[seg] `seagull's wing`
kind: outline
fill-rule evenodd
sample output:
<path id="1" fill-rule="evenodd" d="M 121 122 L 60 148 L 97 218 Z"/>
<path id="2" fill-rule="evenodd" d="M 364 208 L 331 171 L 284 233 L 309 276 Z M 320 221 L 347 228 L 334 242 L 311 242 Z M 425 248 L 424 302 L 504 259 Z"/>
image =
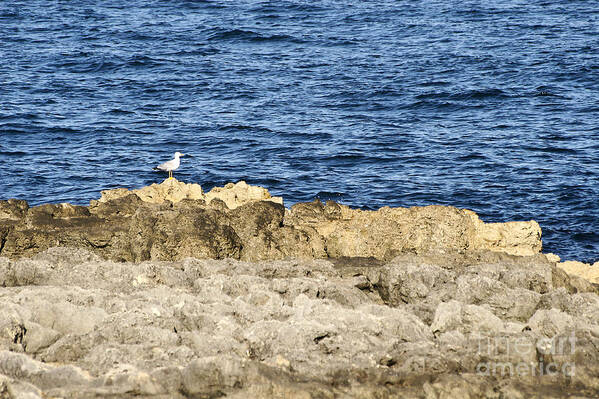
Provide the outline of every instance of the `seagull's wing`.
<path id="1" fill-rule="evenodd" d="M 174 163 L 173 160 L 171 160 L 161 164 L 154 168 L 156 170 L 168 171 L 168 170 L 172 169 Z"/>

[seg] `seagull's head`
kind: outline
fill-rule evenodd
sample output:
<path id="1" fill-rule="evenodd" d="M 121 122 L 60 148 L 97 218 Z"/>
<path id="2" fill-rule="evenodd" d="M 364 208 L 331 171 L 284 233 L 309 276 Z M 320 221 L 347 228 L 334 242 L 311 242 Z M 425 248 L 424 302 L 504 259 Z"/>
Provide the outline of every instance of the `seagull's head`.
<path id="1" fill-rule="evenodd" d="M 181 157 L 185 155 L 185 154 L 179 152 L 175 152 L 175 157 Z"/>

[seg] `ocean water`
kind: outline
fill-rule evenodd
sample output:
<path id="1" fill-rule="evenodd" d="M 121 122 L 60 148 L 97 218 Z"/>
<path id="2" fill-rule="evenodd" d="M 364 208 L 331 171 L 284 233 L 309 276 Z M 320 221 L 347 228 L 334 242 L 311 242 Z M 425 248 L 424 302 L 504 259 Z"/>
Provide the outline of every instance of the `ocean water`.
<path id="1" fill-rule="evenodd" d="M 150 169 L 179 151 L 192 154 L 174 174 L 180 180 L 200 183 L 204 189 L 240 180 L 267 187 L 273 195 L 282 195 L 287 206 L 319 197 L 370 210 L 383 206 L 450 205 L 475 210 L 485 221 L 538 220 L 543 230 L 544 251 L 557 253 L 564 259 L 599 261 L 599 6 L 593 1 L 383 1 L 189 1 L 177 0 L 79 1 L 3 0 L 0 6 L 0 199 L 21 198 L 33 204 L 63 202 L 86 204 L 103 190 L 118 187 L 135 188 L 161 181 L 166 176 Z"/>

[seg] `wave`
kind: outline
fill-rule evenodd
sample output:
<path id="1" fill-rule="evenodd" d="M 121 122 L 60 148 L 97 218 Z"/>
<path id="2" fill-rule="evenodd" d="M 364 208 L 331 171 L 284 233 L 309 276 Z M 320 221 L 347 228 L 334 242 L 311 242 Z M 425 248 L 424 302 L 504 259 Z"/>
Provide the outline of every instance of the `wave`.
<path id="1" fill-rule="evenodd" d="M 31 121 L 32 120 L 40 119 L 43 117 L 42 116 L 36 113 L 29 112 L 25 112 L 23 113 L 19 113 L 4 115 L 0 115 L 0 121 L 14 121 L 27 120 Z"/>
<path id="2" fill-rule="evenodd" d="M 240 131 L 245 132 L 245 131 L 249 132 L 264 133 L 274 133 L 273 131 L 267 128 L 258 126 L 254 126 L 239 124 L 229 125 L 219 126 L 218 129 L 219 131 L 230 132 L 235 132 Z"/>
<path id="3" fill-rule="evenodd" d="M 171 53 L 164 54 L 169 57 L 178 57 L 201 56 L 206 56 L 213 55 L 221 53 L 220 49 L 210 46 L 204 47 L 199 47 L 193 50 L 181 49 Z"/>
<path id="4" fill-rule="evenodd" d="M 329 191 L 319 191 L 314 197 L 321 200 L 338 200 L 344 198 L 347 194 L 343 192 Z"/>
<path id="5" fill-rule="evenodd" d="M 127 110 L 118 108 L 114 108 L 110 110 L 104 113 L 107 113 L 105 114 L 122 115 L 129 115 L 137 113 L 134 111 Z"/>
<path id="6" fill-rule="evenodd" d="M 457 161 L 463 162 L 472 161 L 477 161 L 486 160 L 490 159 L 486 156 L 482 154 L 476 153 L 472 153 L 470 154 L 461 156 L 457 158 Z"/>
<path id="7" fill-rule="evenodd" d="M 207 40 L 215 42 L 220 41 L 238 41 L 259 43 L 280 42 L 305 43 L 305 41 L 286 34 L 262 34 L 253 30 L 237 29 L 230 29 L 216 28 L 208 33 Z"/>
<path id="8" fill-rule="evenodd" d="M 5 156 L 20 157 L 28 155 L 26 152 L 18 151 L 4 151 L 0 150 L 0 155 Z"/>
<path id="9" fill-rule="evenodd" d="M 456 111 L 471 108 L 478 108 L 482 105 L 474 104 L 467 104 L 445 101 L 432 101 L 429 99 L 408 103 L 403 104 L 397 108 L 399 108 L 408 110 L 413 109 L 429 109 L 447 111 Z"/>
<path id="10" fill-rule="evenodd" d="M 305 13 L 305 17 L 309 17 L 311 13 L 325 11 L 329 9 L 327 7 L 318 5 L 314 2 L 279 1 L 277 2 L 271 2 L 260 4 L 260 5 L 250 9 L 251 12 L 262 13 L 268 12 L 271 13 L 275 13 L 279 12 L 283 14 L 288 14 L 292 11 L 295 12 L 301 12 L 297 14 Z"/>
<path id="11" fill-rule="evenodd" d="M 579 151 L 573 149 L 561 147 L 540 147 L 526 146 L 521 147 L 525 150 L 533 152 L 540 152 L 558 154 L 569 154 L 574 155 L 579 153 Z"/>
<path id="12" fill-rule="evenodd" d="M 472 90 L 468 90 L 460 92 L 440 92 L 424 93 L 416 96 L 417 99 L 426 100 L 430 99 L 454 101 L 477 100 L 508 98 L 513 97 L 502 90 L 497 88 L 489 88 L 491 89 Z"/>

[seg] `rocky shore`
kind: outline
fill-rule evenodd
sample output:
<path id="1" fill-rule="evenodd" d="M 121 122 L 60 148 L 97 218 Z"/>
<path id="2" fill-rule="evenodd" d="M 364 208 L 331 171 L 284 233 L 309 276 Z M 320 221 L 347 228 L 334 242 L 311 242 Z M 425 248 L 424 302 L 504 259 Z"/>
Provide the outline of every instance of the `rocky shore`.
<path id="1" fill-rule="evenodd" d="M 299 203 L 286 210 L 281 198 L 271 197 L 267 190 L 240 182 L 204 193 L 200 186 L 171 180 L 137 190 L 111 189 L 85 207 L 63 204 L 31 207 L 23 200 L 0 201 L 0 398 L 84 397 L 297 398 L 458 398 L 599 397 L 599 293 L 594 266 L 559 261 L 557 256 L 542 254 L 541 229 L 536 222 L 483 223 L 471 210 L 437 206 L 360 211 L 332 202 Z"/>

